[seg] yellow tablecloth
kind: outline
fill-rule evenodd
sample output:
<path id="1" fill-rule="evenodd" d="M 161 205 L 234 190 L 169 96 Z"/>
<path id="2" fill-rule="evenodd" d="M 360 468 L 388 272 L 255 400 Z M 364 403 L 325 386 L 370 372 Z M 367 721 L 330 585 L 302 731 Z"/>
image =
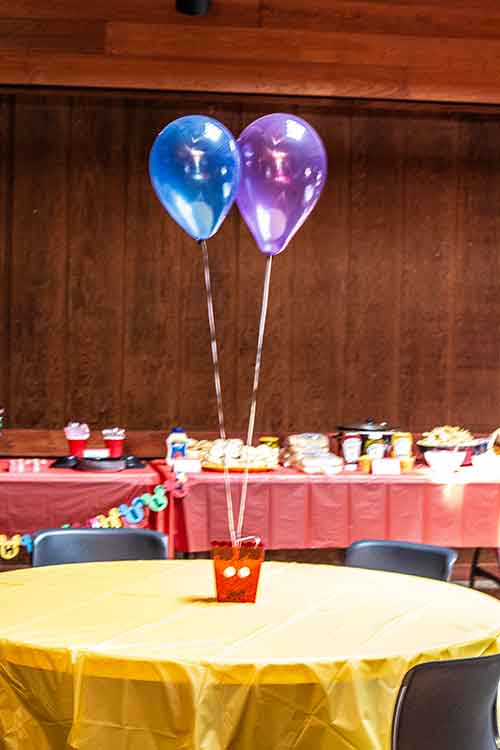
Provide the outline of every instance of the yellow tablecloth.
<path id="1" fill-rule="evenodd" d="M 216 604 L 211 563 L 206 561 L 106 563 L 51 567 L 0 574 L 0 747 L 17 750 L 292 750 L 388 750 L 393 706 L 403 675 L 416 661 L 497 653 L 500 641 L 500 603 L 488 596 L 453 585 L 417 578 L 339 567 L 270 563 L 264 564 L 257 604 Z"/>

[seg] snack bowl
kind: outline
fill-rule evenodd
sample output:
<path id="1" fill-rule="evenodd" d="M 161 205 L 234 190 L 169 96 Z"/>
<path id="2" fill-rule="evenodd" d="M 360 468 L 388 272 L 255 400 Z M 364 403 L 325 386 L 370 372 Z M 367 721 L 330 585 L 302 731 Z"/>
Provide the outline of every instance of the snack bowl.
<path id="1" fill-rule="evenodd" d="M 459 452 L 464 454 L 463 460 L 460 465 L 469 466 L 472 464 L 472 456 L 477 456 L 487 451 L 488 447 L 489 437 L 484 437 L 480 438 L 475 438 L 468 443 L 453 445 L 433 445 L 420 440 L 416 442 L 426 462 L 429 463 L 426 454 L 432 451 L 447 453 Z"/>
<path id="2" fill-rule="evenodd" d="M 443 445 L 427 443 L 424 441 L 417 441 L 417 445 L 423 456 L 426 462 L 430 465 L 427 454 L 431 452 L 438 453 L 459 453 L 463 455 L 463 458 L 459 465 L 471 465 L 473 456 L 479 455 L 487 451 L 490 437 L 481 437 L 474 439 L 467 443 L 452 445 Z M 443 462 L 447 459 L 429 459 L 437 461 L 441 460 Z"/>
<path id="3" fill-rule="evenodd" d="M 424 455 L 425 461 L 432 470 L 441 473 L 452 473 L 462 466 L 465 460 L 467 453 L 466 449 L 458 448 L 434 448 L 425 450 Z"/>
<path id="4" fill-rule="evenodd" d="M 462 451 L 466 453 L 463 462 L 464 465 L 471 465 L 473 455 L 478 455 L 486 451 L 491 443 L 492 436 L 475 438 L 469 430 L 460 426 L 454 426 L 446 424 L 434 427 L 430 432 L 424 432 L 417 445 L 424 457 L 426 452 L 431 450 L 452 451 Z"/>

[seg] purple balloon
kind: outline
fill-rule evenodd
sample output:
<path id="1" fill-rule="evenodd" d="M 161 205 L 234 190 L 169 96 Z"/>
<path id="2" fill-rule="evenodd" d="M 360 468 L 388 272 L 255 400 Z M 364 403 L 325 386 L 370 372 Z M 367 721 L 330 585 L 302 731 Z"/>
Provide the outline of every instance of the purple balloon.
<path id="1" fill-rule="evenodd" d="M 252 123 L 243 131 L 238 140 L 241 158 L 241 178 L 237 199 L 237 204 L 244 219 L 262 252 L 268 255 L 275 255 L 283 250 L 304 222 L 316 204 L 326 179 L 327 169 L 327 158 L 324 146 L 317 132 L 304 120 L 291 114 L 277 113 L 261 117 Z"/>

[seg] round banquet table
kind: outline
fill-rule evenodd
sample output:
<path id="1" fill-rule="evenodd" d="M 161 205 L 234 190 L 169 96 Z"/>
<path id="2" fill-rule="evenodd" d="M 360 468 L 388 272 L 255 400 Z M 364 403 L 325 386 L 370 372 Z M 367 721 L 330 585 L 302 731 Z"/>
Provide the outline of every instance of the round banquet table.
<path id="1" fill-rule="evenodd" d="M 496 653 L 500 642 L 500 602 L 483 594 L 455 585 L 408 576 L 332 566 L 264 563 L 257 604 L 217 604 L 210 561 L 183 561 L 126 562 L 57 566 L 4 573 L 0 577 L 0 746 L 15 750 L 226 750 L 388 750 L 393 709 L 403 675 L 415 662 Z"/>

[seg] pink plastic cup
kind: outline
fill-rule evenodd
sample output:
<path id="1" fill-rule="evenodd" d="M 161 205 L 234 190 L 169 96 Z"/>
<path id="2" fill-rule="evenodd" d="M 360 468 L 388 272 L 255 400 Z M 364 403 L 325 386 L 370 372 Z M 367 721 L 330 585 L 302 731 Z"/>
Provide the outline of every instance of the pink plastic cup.
<path id="1" fill-rule="evenodd" d="M 87 439 L 68 439 L 69 455 L 79 457 L 83 457 L 87 442 Z"/>
<path id="2" fill-rule="evenodd" d="M 109 437 L 104 440 L 106 448 L 109 450 L 109 458 L 122 458 L 124 451 L 124 438 L 120 437 L 112 438 L 114 437 Z"/>

